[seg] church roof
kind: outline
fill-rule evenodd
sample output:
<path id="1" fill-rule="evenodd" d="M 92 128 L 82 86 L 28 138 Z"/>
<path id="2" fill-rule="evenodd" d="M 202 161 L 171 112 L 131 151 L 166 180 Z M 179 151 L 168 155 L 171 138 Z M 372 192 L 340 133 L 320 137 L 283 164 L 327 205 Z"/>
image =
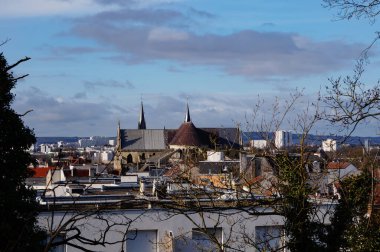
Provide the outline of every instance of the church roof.
<path id="1" fill-rule="evenodd" d="M 120 129 L 121 144 L 121 148 L 125 150 L 162 150 L 166 149 L 167 141 L 166 131 L 163 129 L 148 129 L 144 130 L 134 129 Z"/>
<path id="2" fill-rule="evenodd" d="M 207 143 L 204 138 L 204 134 L 194 126 L 194 125 L 191 121 L 189 122 L 184 122 L 177 131 L 170 143 L 170 145 L 174 145 L 193 146 L 200 146 L 207 145 Z"/>

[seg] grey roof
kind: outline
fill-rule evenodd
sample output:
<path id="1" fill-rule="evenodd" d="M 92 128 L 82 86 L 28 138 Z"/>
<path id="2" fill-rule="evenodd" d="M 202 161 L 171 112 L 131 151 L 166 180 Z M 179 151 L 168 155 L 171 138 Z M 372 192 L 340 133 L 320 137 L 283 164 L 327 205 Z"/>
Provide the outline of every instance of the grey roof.
<path id="1" fill-rule="evenodd" d="M 163 150 L 167 148 L 167 140 L 165 136 L 165 130 L 163 129 L 120 129 L 121 145 L 122 150 Z"/>

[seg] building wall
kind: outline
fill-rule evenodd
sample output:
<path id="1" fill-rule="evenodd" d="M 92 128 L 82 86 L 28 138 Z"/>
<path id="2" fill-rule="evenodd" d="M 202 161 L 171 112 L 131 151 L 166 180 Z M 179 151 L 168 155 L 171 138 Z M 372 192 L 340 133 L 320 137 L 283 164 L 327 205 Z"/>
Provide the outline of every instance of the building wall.
<path id="1" fill-rule="evenodd" d="M 149 158 L 156 155 L 160 152 L 162 152 L 161 150 L 143 151 L 129 151 L 123 150 L 121 154 L 122 155 L 124 160 L 130 160 L 131 157 L 132 159 L 132 163 L 140 163 Z"/>
<path id="2" fill-rule="evenodd" d="M 268 141 L 266 140 L 250 140 L 250 146 L 258 149 L 264 149 L 268 147 Z"/>
<path id="3" fill-rule="evenodd" d="M 224 152 L 216 151 L 207 151 L 207 161 L 215 162 L 224 161 Z"/>
<path id="4" fill-rule="evenodd" d="M 92 209 L 77 211 L 69 211 L 41 212 L 38 218 L 38 223 L 42 228 L 55 230 L 75 218 L 74 227 L 78 228 L 82 236 L 91 240 L 99 238 L 103 235 L 108 244 L 101 246 L 84 245 L 74 241 L 72 243 L 82 246 L 91 251 L 117 252 L 122 251 L 140 251 L 171 252 L 218 251 L 215 241 L 228 251 L 275 251 L 285 240 L 282 228 L 284 222 L 283 217 L 273 214 L 272 208 L 264 207 L 257 207 L 244 212 L 233 209 L 220 210 L 212 209 L 208 212 L 194 213 L 164 209 L 154 209 L 149 208 L 143 209 L 124 210 L 126 209 L 97 212 Z M 319 201 L 314 203 L 319 207 L 315 220 L 323 221 L 325 225 L 330 223 L 328 212 L 335 206 L 329 201 Z M 82 251 L 72 246 L 64 245 L 59 251 L 73 252 Z M 60 238 L 69 237 L 78 231 L 70 233 L 60 233 Z M 107 228 L 106 223 L 113 225 L 108 232 L 104 233 Z M 92 212 L 95 213 L 84 218 L 80 218 Z M 117 243 L 124 238 L 128 238 L 125 242 Z M 263 244 L 263 237 L 267 240 Z M 202 232 L 207 231 L 208 235 Z"/>
<path id="5" fill-rule="evenodd" d="M 241 249 L 241 251 L 256 251 L 254 245 L 244 242 L 245 238 L 255 239 L 256 227 L 260 227 L 259 231 L 266 226 L 279 226 L 283 225 L 283 221 L 282 217 L 276 215 L 252 216 L 244 212 L 237 213 L 235 210 L 224 210 L 223 214 L 219 215 L 215 213 L 191 214 L 186 215 L 180 214 L 175 214 L 167 210 L 143 209 L 145 210 L 114 210 L 104 212 L 101 217 L 106 219 L 110 223 L 114 223 L 123 224 L 115 226 L 107 233 L 106 238 L 108 242 L 114 242 L 121 239 L 125 233 L 130 240 L 119 244 L 111 244 L 104 247 L 100 246 L 95 247 L 88 245 L 83 245 L 92 251 L 164 251 L 181 251 L 185 252 L 200 251 L 209 251 L 211 247 L 216 252 L 217 245 L 211 241 L 210 237 L 201 232 L 206 229 L 211 233 L 215 231 L 212 236 L 225 246 L 230 246 Z M 80 220 L 75 225 L 82 231 L 84 236 L 91 239 L 98 238 L 101 234 L 100 230 L 106 229 L 105 222 L 93 216 Z M 40 226 L 47 228 L 51 225 L 51 221 L 54 220 L 53 226 L 55 230 L 61 224 L 73 217 L 79 217 L 73 212 L 55 212 L 52 220 L 52 212 L 42 212 L 38 218 Z M 71 246 L 65 246 L 66 252 L 75 252 L 80 250 Z M 259 211 L 270 211 L 267 209 L 256 209 Z M 71 235 L 62 233 L 61 235 L 68 237 Z"/>
<path id="6" fill-rule="evenodd" d="M 100 153 L 101 162 L 106 163 L 110 162 L 112 159 L 114 155 L 113 152 L 109 151 L 104 151 Z"/>
<path id="7" fill-rule="evenodd" d="M 275 144 L 276 148 L 284 148 L 289 147 L 293 145 L 292 140 L 292 134 L 290 131 L 286 131 L 280 130 L 275 132 Z"/>

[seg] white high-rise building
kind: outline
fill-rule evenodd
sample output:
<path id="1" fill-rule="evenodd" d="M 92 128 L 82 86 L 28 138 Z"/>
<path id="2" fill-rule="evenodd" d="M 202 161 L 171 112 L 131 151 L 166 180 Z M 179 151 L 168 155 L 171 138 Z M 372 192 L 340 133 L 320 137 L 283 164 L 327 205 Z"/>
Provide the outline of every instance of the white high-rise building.
<path id="1" fill-rule="evenodd" d="M 43 153 L 48 153 L 52 151 L 52 146 L 47 144 L 41 144 L 40 147 L 40 152 Z"/>
<path id="2" fill-rule="evenodd" d="M 292 137 L 292 133 L 289 131 L 279 130 L 275 132 L 275 144 L 276 148 L 281 149 L 279 148 L 284 148 L 289 147 L 293 145 Z"/>

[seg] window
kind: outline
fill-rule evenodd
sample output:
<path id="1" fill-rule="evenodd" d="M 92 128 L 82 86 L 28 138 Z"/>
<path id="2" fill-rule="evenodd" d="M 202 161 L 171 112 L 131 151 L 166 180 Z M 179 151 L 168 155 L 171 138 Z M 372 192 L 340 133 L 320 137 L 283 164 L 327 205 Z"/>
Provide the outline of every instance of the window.
<path id="1" fill-rule="evenodd" d="M 260 251 L 281 251 L 280 249 L 282 248 L 285 242 L 284 239 L 285 238 L 282 226 L 257 226 L 255 232 L 256 238 L 255 236 L 255 241 L 257 246 L 257 250 Z"/>
<path id="2" fill-rule="evenodd" d="M 154 252 L 158 251 L 157 238 L 157 230 L 130 230 L 132 231 L 128 231 L 127 236 L 126 247 L 126 251 L 129 252 L 139 251 Z"/>
<path id="3" fill-rule="evenodd" d="M 217 227 L 213 228 L 193 228 L 192 231 L 192 235 L 193 247 L 194 251 L 217 251 L 219 247 L 223 242 L 223 237 L 222 228 L 220 227 Z"/>

